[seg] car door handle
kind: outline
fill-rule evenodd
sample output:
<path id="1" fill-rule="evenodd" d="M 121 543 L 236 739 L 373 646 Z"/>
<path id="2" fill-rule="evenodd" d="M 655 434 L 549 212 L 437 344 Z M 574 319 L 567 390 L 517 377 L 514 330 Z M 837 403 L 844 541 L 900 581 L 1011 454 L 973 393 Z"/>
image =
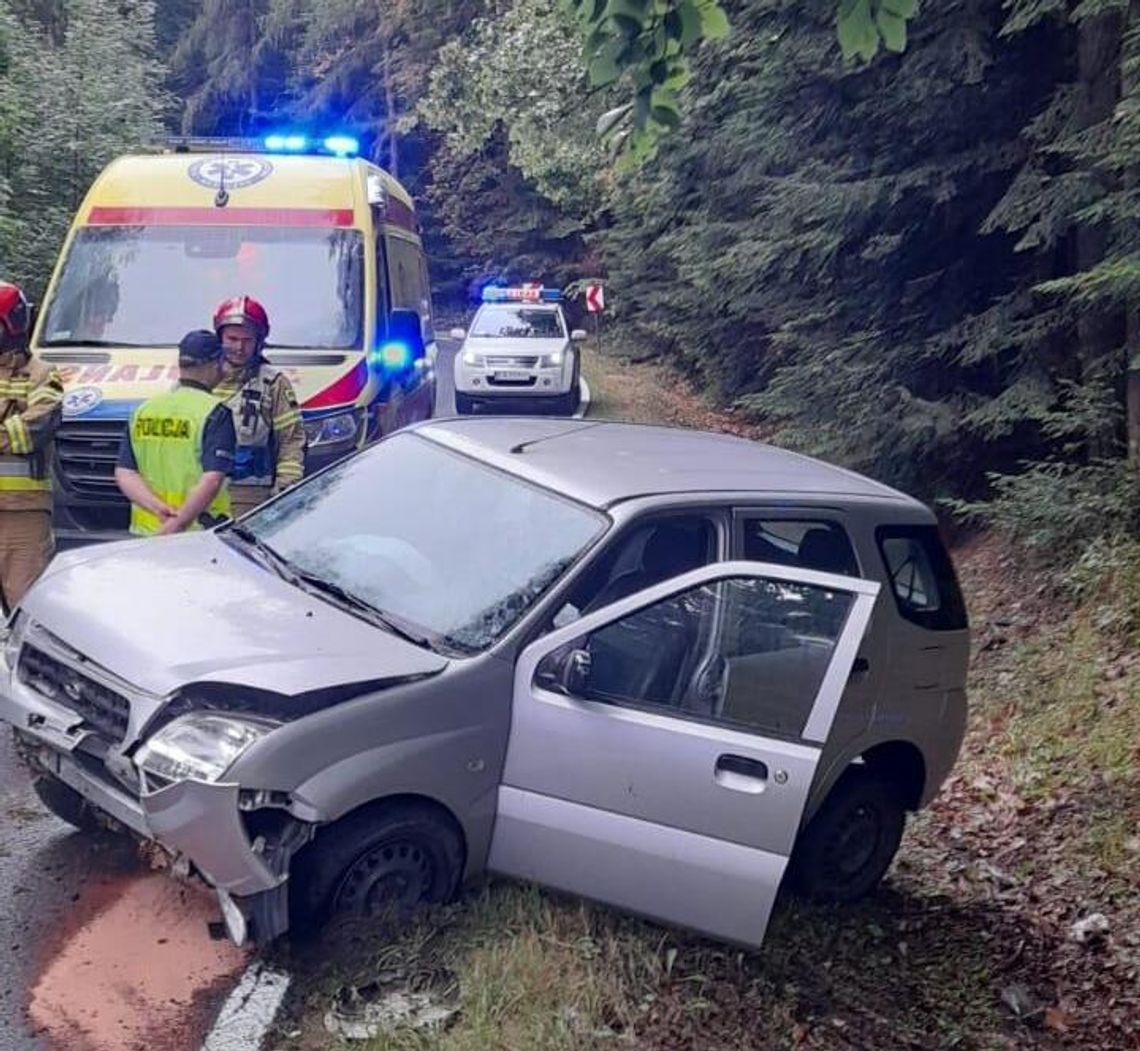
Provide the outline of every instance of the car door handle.
<path id="1" fill-rule="evenodd" d="M 869 660 L 864 657 L 856 657 L 852 666 L 851 674 L 857 674 L 869 672 L 870 667 Z"/>
<path id="2" fill-rule="evenodd" d="M 756 794 L 763 791 L 767 782 L 768 770 L 767 766 L 763 761 L 733 754 L 722 754 L 716 761 L 714 779 L 718 785 L 734 791 Z"/>

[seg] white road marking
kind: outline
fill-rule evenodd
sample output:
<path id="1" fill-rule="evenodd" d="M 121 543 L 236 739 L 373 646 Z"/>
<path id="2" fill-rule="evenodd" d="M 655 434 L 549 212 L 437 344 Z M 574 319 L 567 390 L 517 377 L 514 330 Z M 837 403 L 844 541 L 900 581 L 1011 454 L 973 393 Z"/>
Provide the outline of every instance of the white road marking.
<path id="1" fill-rule="evenodd" d="M 259 961 L 253 961 L 223 1006 L 213 1027 L 203 1043 L 201 1051 L 259 1051 L 265 1037 L 275 1020 L 291 981 L 291 975 L 273 969 Z"/>
<path id="2" fill-rule="evenodd" d="M 578 410 L 575 412 L 572 418 L 580 419 L 585 417 L 589 408 L 591 397 L 590 389 L 584 377 L 580 377 L 580 402 Z"/>

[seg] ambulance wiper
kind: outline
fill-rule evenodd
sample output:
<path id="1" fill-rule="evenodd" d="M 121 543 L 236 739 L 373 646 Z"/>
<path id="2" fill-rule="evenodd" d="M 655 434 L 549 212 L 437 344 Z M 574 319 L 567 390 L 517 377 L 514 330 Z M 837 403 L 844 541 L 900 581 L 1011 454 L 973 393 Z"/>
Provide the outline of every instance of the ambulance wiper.
<path id="1" fill-rule="evenodd" d="M 117 340 L 82 339 L 59 339 L 47 338 L 42 341 L 41 345 L 47 347 L 78 348 L 88 347 L 93 348 L 152 349 L 156 345 L 134 343 Z"/>
<path id="2" fill-rule="evenodd" d="M 405 622 L 382 610 L 339 585 L 323 577 L 294 567 L 292 571 L 295 577 L 306 585 L 331 597 L 363 615 L 366 619 L 416 645 L 428 649 L 433 649 L 430 639 L 407 626 Z"/>

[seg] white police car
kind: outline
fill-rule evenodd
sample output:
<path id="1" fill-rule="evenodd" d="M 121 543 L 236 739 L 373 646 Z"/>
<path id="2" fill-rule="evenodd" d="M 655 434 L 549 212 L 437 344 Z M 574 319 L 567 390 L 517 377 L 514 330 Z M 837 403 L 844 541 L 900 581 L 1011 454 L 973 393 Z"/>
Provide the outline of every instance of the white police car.
<path id="1" fill-rule="evenodd" d="M 471 413 L 483 408 L 513 408 L 524 402 L 526 407 L 569 416 L 578 410 L 580 395 L 580 356 L 574 344 L 586 338 L 582 330 L 569 331 L 560 303 L 562 298 L 559 290 L 526 285 L 520 288 L 487 287 L 483 292 L 483 301 L 468 330 L 452 329 L 452 338 L 463 341 L 454 368 L 456 409 L 460 413 Z"/>

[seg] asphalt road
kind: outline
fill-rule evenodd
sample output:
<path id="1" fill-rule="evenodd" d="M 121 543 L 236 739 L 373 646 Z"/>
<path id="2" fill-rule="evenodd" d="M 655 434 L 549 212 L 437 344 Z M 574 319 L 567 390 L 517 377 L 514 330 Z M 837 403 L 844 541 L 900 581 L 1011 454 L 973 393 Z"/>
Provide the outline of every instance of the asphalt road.
<path id="1" fill-rule="evenodd" d="M 30 787 L 29 777 L 17 760 L 9 732 L 0 728 L 0 1051 L 47 1051 L 52 1046 L 46 1038 L 31 1032 L 25 1014 L 37 976 L 64 944 L 129 881 L 147 875 L 128 839 L 117 837 L 93 837 L 75 832 L 44 809 Z M 439 340 L 436 415 L 454 415 L 453 359 L 458 345 L 453 340 Z M 92 959 L 91 966 L 97 968 L 100 961 Z"/>
<path id="2" fill-rule="evenodd" d="M 28 776 L 17 760 L 9 732 L 0 729 L 0 1051 L 55 1051 L 45 1037 L 29 1031 L 25 1013 L 37 980 L 47 964 L 129 883 L 142 881 L 148 874 L 127 838 L 114 836 L 96 837 L 75 832 L 44 809 L 32 791 Z M 457 349 L 455 340 L 439 340 L 436 416 L 454 415 L 453 359 Z M 92 958 L 88 965 L 97 970 L 101 961 Z"/>

